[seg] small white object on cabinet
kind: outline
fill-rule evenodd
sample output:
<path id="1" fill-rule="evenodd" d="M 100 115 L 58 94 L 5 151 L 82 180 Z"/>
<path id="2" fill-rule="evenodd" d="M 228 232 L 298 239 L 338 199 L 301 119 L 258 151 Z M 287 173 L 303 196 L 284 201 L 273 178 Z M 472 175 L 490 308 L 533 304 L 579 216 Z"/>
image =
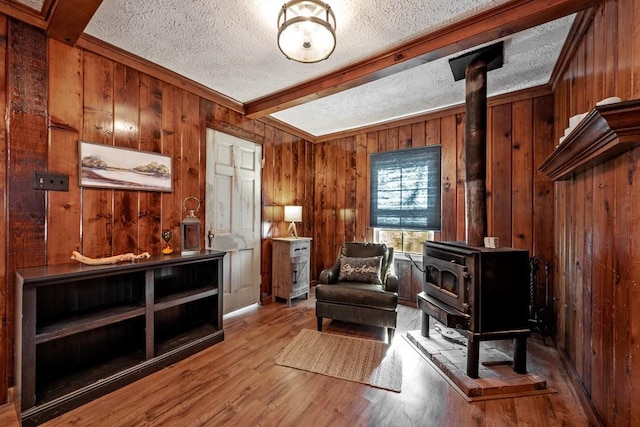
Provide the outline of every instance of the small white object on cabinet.
<path id="1" fill-rule="evenodd" d="M 289 237 L 287 238 L 273 238 L 273 245 L 272 272 L 272 285 L 274 298 L 283 298 L 287 300 L 287 305 L 291 307 L 291 299 L 304 295 L 308 299 L 310 290 L 310 284 L 309 275 L 311 242 L 312 238 L 306 237 Z"/>

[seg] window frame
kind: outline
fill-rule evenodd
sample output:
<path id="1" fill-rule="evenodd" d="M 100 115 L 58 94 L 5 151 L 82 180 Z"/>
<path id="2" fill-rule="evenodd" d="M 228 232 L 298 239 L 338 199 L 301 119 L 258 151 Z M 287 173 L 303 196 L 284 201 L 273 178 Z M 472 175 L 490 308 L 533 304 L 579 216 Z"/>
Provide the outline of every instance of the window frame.
<path id="1" fill-rule="evenodd" d="M 373 241 L 376 243 L 383 243 L 394 248 L 394 254 L 398 255 L 411 254 L 422 254 L 422 248 L 415 252 L 409 251 L 406 250 L 408 245 L 405 238 L 406 233 L 410 233 L 415 232 L 424 234 L 424 241 L 434 240 L 434 230 L 425 230 L 421 231 L 415 230 L 388 229 L 384 228 L 373 228 Z M 402 234 L 401 248 L 394 245 L 391 245 L 386 241 L 381 240 L 380 234 L 385 232 L 400 233 Z"/>
<path id="2" fill-rule="evenodd" d="M 442 146 L 438 144 L 414 148 L 373 153 L 369 157 L 370 176 L 369 183 L 370 202 L 369 209 L 369 226 L 373 229 L 385 229 L 413 231 L 440 231 L 442 222 L 442 191 L 441 186 L 442 152 Z M 378 191 L 379 181 L 378 177 L 381 172 L 396 170 L 401 169 L 400 188 L 400 209 L 382 209 L 377 205 L 382 193 Z M 404 186 L 402 171 L 417 165 L 422 162 L 429 162 L 426 171 L 428 185 L 424 187 Z M 425 208 L 406 207 L 402 205 L 406 200 L 402 193 L 406 191 L 413 191 L 413 199 L 419 198 L 416 194 L 426 190 L 427 203 Z M 436 194 L 435 203 L 429 203 L 429 194 Z M 428 189 L 438 189 L 434 193 L 430 193 Z M 411 211 L 411 215 L 404 214 Z M 408 181 L 409 185 L 414 181 Z M 385 220 L 381 221 L 384 216 Z"/>

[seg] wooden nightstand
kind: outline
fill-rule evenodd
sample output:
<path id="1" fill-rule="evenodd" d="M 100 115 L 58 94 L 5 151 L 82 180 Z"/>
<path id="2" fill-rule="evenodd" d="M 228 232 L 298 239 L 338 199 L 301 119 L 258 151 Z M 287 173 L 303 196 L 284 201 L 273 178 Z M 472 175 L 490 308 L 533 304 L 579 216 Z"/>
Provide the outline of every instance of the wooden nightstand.
<path id="1" fill-rule="evenodd" d="M 292 237 L 288 238 L 273 238 L 272 279 L 273 292 L 274 298 L 283 298 L 287 300 L 287 305 L 291 307 L 291 299 L 303 295 L 307 298 L 309 297 L 310 287 L 309 275 L 311 242 L 312 238 L 304 237 Z"/>

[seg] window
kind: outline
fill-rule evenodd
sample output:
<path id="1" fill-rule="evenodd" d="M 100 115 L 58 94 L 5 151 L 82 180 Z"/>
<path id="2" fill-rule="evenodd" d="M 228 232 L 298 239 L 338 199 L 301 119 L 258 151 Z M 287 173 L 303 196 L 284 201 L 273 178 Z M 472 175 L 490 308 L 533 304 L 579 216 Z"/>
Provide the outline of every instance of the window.
<path id="1" fill-rule="evenodd" d="M 375 231 L 375 241 L 386 244 L 401 252 L 422 252 L 422 243 L 430 237 L 428 231 L 440 230 L 441 218 L 441 148 L 438 144 L 420 148 L 372 154 L 370 158 L 371 182 L 371 203 L 370 210 L 371 226 Z"/>
<path id="2" fill-rule="evenodd" d="M 439 145 L 411 149 L 373 154 L 370 157 L 371 183 L 371 204 L 370 208 L 371 228 L 381 228 L 422 231 L 431 230 L 440 230 L 441 218 L 441 174 L 440 169 L 441 149 Z"/>
<path id="3" fill-rule="evenodd" d="M 378 243 L 384 243 L 389 247 L 393 247 L 396 252 L 411 253 L 422 253 L 423 249 L 423 243 L 428 240 L 433 240 L 433 232 L 427 231 L 408 231 L 376 228 L 374 232 L 374 241 Z"/>

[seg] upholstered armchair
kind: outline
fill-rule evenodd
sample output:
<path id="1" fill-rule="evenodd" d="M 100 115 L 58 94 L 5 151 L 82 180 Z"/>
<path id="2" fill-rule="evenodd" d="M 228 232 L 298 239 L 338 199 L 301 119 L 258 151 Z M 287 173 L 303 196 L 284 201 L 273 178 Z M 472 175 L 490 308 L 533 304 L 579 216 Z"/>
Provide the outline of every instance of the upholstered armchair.
<path id="1" fill-rule="evenodd" d="M 322 331 L 323 318 L 327 318 L 386 328 L 390 344 L 396 329 L 398 280 L 396 275 L 392 273 L 393 257 L 393 249 L 383 244 L 350 242 L 342 244 L 337 258 L 333 266 L 322 271 L 319 278 L 319 283 L 316 287 L 316 311 L 318 331 Z"/>

